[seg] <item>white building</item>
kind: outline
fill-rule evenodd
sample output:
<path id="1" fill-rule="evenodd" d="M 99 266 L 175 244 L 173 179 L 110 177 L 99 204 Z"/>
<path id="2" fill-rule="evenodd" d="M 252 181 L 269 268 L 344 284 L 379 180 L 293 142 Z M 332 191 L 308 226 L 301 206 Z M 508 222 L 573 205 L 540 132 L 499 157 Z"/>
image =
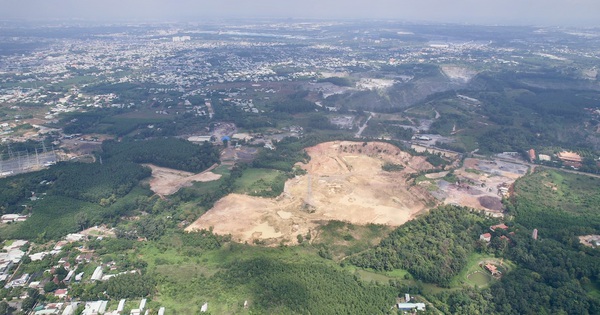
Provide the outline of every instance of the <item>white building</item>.
<path id="1" fill-rule="evenodd" d="M 77 307 L 78 302 L 74 302 L 68 305 L 67 305 L 63 311 L 62 315 L 74 315 L 74 313 Z"/>
<path id="2" fill-rule="evenodd" d="M 538 157 L 539 160 L 542 161 L 551 161 L 551 157 L 548 155 L 543 154 L 539 154 Z"/>
<path id="3" fill-rule="evenodd" d="M 424 303 L 398 303 L 397 306 L 399 310 L 410 311 L 416 309 L 419 311 L 425 311 L 425 307 L 426 307 Z"/>
<path id="4" fill-rule="evenodd" d="M 102 278 L 103 274 L 102 267 L 100 266 L 98 266 L 93 273 L 91 279 L 92 280 L 100 281 Z"/>
<path id="5" fill-rule="evenodd" d="M 100 301 L 88 302 L 86 302 L 84 312 L 83 310 L 82 315 L 98 315 L 103 314 L 105 313 L 108 302 L 109 301 L 105 301 L 101 300 Z"/>
<path id="6" fill-rule="evenodd" d="M 121 299 L 119 303 L 116 311 L 120 313 L 121 312 L 123 311 L 125 305 L 126 299 Z"/>

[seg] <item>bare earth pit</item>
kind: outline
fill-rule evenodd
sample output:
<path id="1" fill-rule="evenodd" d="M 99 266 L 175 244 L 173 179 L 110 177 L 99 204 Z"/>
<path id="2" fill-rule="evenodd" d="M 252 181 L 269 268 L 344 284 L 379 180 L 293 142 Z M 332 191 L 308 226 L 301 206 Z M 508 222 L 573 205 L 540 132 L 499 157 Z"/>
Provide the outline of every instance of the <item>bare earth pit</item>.
<path id="1" fill-rule="evenodd" d="M 177 192 L 181 188 L 191 186 L 193 182 L 204 182 L 217 180 L 222 176 L 211 172 L 217 165 L 217 164 L 202 172 L 197 174 L 192 173 L 168 168 L 160 167 L 150 164 L 143 164 L 152 169 L 152 176 L 150 180 L 150 187 L 152 191 L 161 196 L 171 195 Z"/>
<path id="2" fill-rule="evenodd" d="M 261 240 L 273 245 L 283 242 L 292 244 L 296 242 L 296 235 L 301 234 L 305 235 L 320 225 L 330 220 L 339 220 L 359 224 L 373 223 L 399 226 L 415 217 L 419 213 L 428 209 L 427 205 L 436 201 L 423 187 L 407 185 L 406 180 L 409 174 L 433 168 L 423 157 L 411 155 L 390 144 L 379 142 L 368 143 L 344 141 L 323 143 L 306 149 L 311 158 L 310 163 L 299 165 L 309 173 L 287 181 L 283 194 L 274 199 L 263 198 L 237 194 L 231 194 L 218 201 L 215 206 L 187 228 L 186 231 L 212 228 L 216 234 L 231 234 L 234 240 L 242 242 Z M 381 167 L 386 162 L 404 165 L 405 169 L 399 172 L 384 172 Z"/>

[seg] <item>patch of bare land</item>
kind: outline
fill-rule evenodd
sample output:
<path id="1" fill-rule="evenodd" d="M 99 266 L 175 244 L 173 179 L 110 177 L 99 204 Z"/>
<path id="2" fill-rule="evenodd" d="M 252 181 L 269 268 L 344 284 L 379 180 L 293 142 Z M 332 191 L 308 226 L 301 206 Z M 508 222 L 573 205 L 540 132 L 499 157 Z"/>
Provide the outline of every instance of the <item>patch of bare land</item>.
<path id="1" fill-rule="evenodd" d="M 217 180 L 222 176 L 219 174 L 215 174 L 210 171 L 218 165 L 216 164 L 202 172 L 197 174 L 173 169 L 161 167 L 150 164 L 143 164 L 152 169 L 152 176 L 150 180 L 150 187 L 152 191 L 161 196 L 171 195 L 177 192 L 181 188 L 191 186 L 193 182 L 204 182 Z"/>
<path id="2" fill-rule="evenodd" d="M 455 204 L 483 210 L 493 215 L 501 216 L 503 212 L 502 197 L 509 197 L 510 188 L 517 179 L 527 173 L 528 166 L 496 160 L 489 160 L 470 158 L 466 158 L 463 165 L 464 166 L 452 172 L 459 180 L 451 183 L 441 178 L 428 174 L 427 178 L 440 178 L 435 183 L 438 189 L 432 193 L 446 204 Z"/>
<path id="3" fill-rule="evenodd" d="M 116 237 L 116 235 L 114 229 L 110 229 L 103 225 L 101 226 L 95 226 L 81 231 L 80 234 L 88 236 L 101 237 Z"/>
<path id="4" fill-rule="evenodd" d="M 600 246 L 600 235 L 586 235 L 584 236 L 579 236 L 580 243 L 584 245 L 585 246 L 592 247 L 596 247 Z"/>
<path id="5" fill-rule="evenodd" d="M 231 194 L 218 201 L 215 206 L 187 228 L 186 231 L 212 228 L 216 234 L 231 234 L 234 240 L 251 242 L 255 240 L 264 240 L 267 244 L 296 243 L 296 234 L 305 234 L 330 220 L 339 220 L 359 224 L 375 223 L 398 226 L 412 219 L 419 213 L 428 209 L 436 201 L 422 186 L 406 184 L 409 174 L 433 168 L 422 156 L 413 156 L 390 144 L 379 142 L 364 143 L 360 142 L 343 141 L 323 143 L 306 149 L 311 158 L 310 163 L 300 165 L 308 174 L 286 181 L 284 193 L 275 199 L 270 199 L 237 194 Z M 401 172 L 386 172 L 381 169 L 384 162 L 399 164 L 405 167 Z"/>
<path id="6" fill-rule="evenodd" d="M 464 83 L 468 83 L 477 73 L 477 71 L 465 67 L 455 66 L 442 66 L 441 69 L 444 74 L 450 79 Z"/>

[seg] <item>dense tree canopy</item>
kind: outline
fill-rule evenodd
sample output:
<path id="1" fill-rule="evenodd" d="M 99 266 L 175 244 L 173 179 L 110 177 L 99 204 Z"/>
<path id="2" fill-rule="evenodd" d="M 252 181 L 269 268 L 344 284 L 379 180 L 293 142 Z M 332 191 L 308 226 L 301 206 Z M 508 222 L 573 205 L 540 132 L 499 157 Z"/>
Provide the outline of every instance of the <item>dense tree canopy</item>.
<path id="1" fill-rule="evenodd" d="M 445 206 L 434 210 L 424 216 L 409 222 L 389 234 L 377 247 L 366 252 L 350 258 L 350 262 L 358 266 L 382 270 L 392 270 L 396 268 L 406 269 L 418 279 L 428 282 L 436 283 L 443 286 L 447 286 L 452 278 L 465 267 L 468 255 L 474 250 L 474 244 L 484 227 L 485 220 L 483 216 L 473 213 L 466 209 L 450 206 Z"/>
<path id="2" fill-rule="evenodd" d="M 127 161 L 138 163 L 149 163 L 176 169 L 193 172 L 199 172 L 204 170 L 219 161 L 219 155 L 216 149 L 210 144 L 205 142 L 203 145 L 197 145 L 185 140 L 172 138 L 157 138 L 157 139 L 138 141 L 130 139 L 125 139 L 121 141 L 104 141 L 102 147 L 103 153 L 103 157 L 108 160 Z"/>
<path id="3" fill-rule="evenodd" d="M 289 314 L 387 314 L 394 301 L 395 294 L 394 289 L 388 286 L 378 286 L 364 284 L 351 274 L 323 264 L 311 263 L 289 263 L 281 261 L 262 258 L 255 258 L 229 265 L 217 276 L 233 288 L 240 285 L 249 286 L 254 294 L 256 303 L 254 307 L 258 312 Z"/>

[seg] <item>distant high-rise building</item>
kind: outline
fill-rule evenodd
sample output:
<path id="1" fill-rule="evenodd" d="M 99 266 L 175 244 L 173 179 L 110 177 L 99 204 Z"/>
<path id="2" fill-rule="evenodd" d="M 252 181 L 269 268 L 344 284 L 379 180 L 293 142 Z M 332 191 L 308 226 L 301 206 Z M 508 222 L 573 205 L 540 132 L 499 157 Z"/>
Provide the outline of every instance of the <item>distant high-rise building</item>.
<path id="1" fill-rule="evenodd" d="M 538 236 L 538 230 L 536 229 L 534 229 L 532 234 L 532 238 L 535 240 L 537 240 Z"/>

